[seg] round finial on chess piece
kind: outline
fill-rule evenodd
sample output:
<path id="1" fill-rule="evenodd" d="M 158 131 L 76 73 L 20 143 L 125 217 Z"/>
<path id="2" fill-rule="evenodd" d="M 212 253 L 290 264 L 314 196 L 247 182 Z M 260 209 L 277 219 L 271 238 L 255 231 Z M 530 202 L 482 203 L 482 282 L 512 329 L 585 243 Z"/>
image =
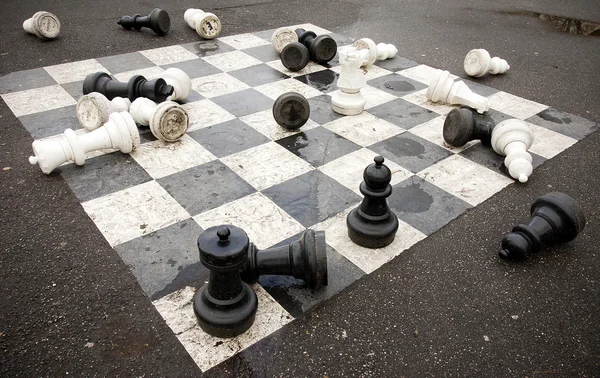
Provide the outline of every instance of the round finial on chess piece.
<path id="1" fill-rule="evenodd" d="M 279 96 L 275 101 L 273 107 L 273 114 L 274 118 L 279 125 L 289 130 L 294 130 L 299 128 L 305 124 L 309 118 L 310 114 L 310 106 L 306 98 L 298 93 L 292 92 L 288 92 Z"/>
<path id="2" fill-rule="evenodd" d="M 228 239 L 231 233 L 231 232 L 228 227 L 223 227 L 225 228 L 222 228 L 217 231 L 217 235 L 219 239 L 219 242 L 224 243 L 229 241 Z"/>

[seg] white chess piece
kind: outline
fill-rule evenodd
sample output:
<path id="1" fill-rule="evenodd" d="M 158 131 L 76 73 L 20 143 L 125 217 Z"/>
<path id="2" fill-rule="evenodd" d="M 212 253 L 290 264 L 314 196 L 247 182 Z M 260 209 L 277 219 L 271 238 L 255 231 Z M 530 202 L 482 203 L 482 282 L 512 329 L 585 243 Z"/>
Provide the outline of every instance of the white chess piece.
<path id="1" fill-rule="evenodd" d="M 199 9 L 190 8 L 185 11 L 184 16 L 184 21 L 202 37 L 206 39 L 214 39 L 220 34 L 222 27 L 220 19 L 214 14 L 205 12 Z"/>
<path id="2" fill-rule="evenodd" d="M 108 120 L 111 113 L 116 112 L 128 111 L 131 103 L 129 99 L 126 98 L 116 97 L 112 100 L 108 100 L 102 93 L 93 92 L 86 95 L 81 96 L 77 102 L 76 112 L 79 122 L 86 130 L 91 131 L 96 129 L 105 124 Z"/>
<path id="3" fill-rule="evenodd" d="M 78 165 L 83 165 L 86 159 L 86 153 L 101 149 L 117 149 L 124 153 L 128 153 L 140 146 L 140 140 L 139 133 L 135 122 L 129 113 L 125 112 L 111 114 L 108 122 L 101 127 L 91 132 L 78 136 L 72 129 L 68 129 L 56 138 L 50 138 L 46 140 L 36 140 L 31 144 L 35 155 L 28 158 L 31 165 L 38 164 L 44 174 L 49 174 L 62 163 L 74 161 Z"/>
<path id="4" fill-rule="evenodd" d="M 151 133 L 158 139 L 168 142 L 174 142 L 181 138 L 186 132 L 189 126 L 189 118 L 186 111 L 178 104 L 172 101 L 167 101 L 157 104 L 151 100 L 142 97 L 134 100 L 130 107 L 130 112 L 135 122 L 141 125 L 150 126 Z"/>
<path id="5" fill-rule="evenodd" d="M 491 58 L 489 53 L 484 49 L 472 49 L 466 56 L 464 60 L 464 67 L 465 71 L 469 76 L 480 77 L 489 72 L 491 74 L 504 74 L 510 67 L 506 60 L 497 57 Z"/>
<path id="6" fill-rule="evenodd" d="M 489 110 L 489 100 L 485 97 L 479 95 L 471 91 L 464 82 L 460 81 L 456 82 L 448 75 L 450 75 L 448 71 L 441 71 L 436 77 L 432 79 L 426 93 L 426 96 L 430 101 L 435 102 L 445 103 L 453 105 L 465 105 L 474 109 L 481 114 L 484 112 Z"/>
<path id="7" fill-rule="evenodd" d="M 280 53 L 287 44 L 294 42 L 298 42 L 298 36 L 293 28 L 287 27 L 282 27 L 275 30 L 271 38 L 271 42 L 274 48 Z"/>
<path id="8" fill-rule="evenodd" d="M 35 13 L 32 17 L 28 19 L 23 22 L 23 29 L 27 32 L 35 35 L 43 39 L 52 39 L 57 37 L 60 31 L 61 24 L 57 16 L 49 12 L 44 11 L 40 11 Z"/>
<path id="9" fill-rule="evenodd" d="M 390 44 L 381 43 L 377 44 L 372 40 L 368 38 L 363 38 L 354 42 L 353 46 L 358 50 L 369 50 L 368 60 L 361 66 L 365 67 L 369 66 L 375 63 L 376 60 L 383 60 L 394 57 L 398 51 L 394 45 Z"/>
<path id="10" fill-rule="evenodd" d="M 532 157 L 527 151 L 531 146 L 534 140 L 534 131 L 526 122 L 518 119 L 510 119 L 501 122 L 495 126 L 492 132 L 491 144 L 495 152 L 506 157 L 504 163 L 508 170 L 511 177 L 517 179 L 522 183 L 526 182 L 531 174 L 533 169 L 532 164 Z"/>
<path id="11" fill-rule="evenodd" d="M 189 77 L 183 70 L 173 67 L 171 67 L 164 71 L 160 76 L 162 78 L 168 83 L 166 84 L 173 86 L 174 90 L 172 95 L 167 98 L 167 100 L 174 101 L 178 101 L 185 100 L 189 94 L 191 87 L 191 81 Z"/>
<path id="12" fill-rule="evenodd" d="M 359 67 L 368 59 L 369 50 L 358 50 L 352 46 L 346 46 L 338 50 L 340 65 L 341 63 L 341 72 L 337 84 L 340 90 L 333 93 L 331 98 L 332 110 L 340 114 L 349 115 L 356 115 L 361 113 L 364 109 L 366 101 L 365 97 L 360 93 L 360 89 L 366 85 L 366 79 Z"/>

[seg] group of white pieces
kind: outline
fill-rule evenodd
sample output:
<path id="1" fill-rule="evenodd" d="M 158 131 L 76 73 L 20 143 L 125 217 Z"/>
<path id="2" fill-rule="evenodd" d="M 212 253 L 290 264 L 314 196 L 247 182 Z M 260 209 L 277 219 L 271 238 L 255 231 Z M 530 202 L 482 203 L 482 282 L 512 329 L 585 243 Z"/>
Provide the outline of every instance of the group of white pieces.
<path id="1" fill-rule="evenodd" d="M 130 153 L 140 146 L 140 138 L 136 123 L 143 126 L 149 126 L 152 133 L 156 138 L 165 142 L 176 142 L 186 133 L 189 126 L 189 118 L 186 111 L 176 101 L 186 100 L 191 88 L 191 80 L 185 72 L 173 67 L 164 71 L 161 76 L 168 84 L 174 87 L 173 94 L 165 101 L 158 104 L 148 98 L 138 97 L 132 102 L 128 99 L 119 97 L 109 100 L 101 93 L 94 92 L 81 96 L 77 102 L 76 112 L 79 123 L 89 132 L 78 135 L 70 128 L 58 137 L 36 140 L 32 144 L 34 155 L 29 158 L 30 164 L 38 164 L 44 174 L 49 174 L 63 163 L 72 162 L 80 166 L 85 163 L 87 153 L 104 149 L 115 149 L 125 153 Z"/>

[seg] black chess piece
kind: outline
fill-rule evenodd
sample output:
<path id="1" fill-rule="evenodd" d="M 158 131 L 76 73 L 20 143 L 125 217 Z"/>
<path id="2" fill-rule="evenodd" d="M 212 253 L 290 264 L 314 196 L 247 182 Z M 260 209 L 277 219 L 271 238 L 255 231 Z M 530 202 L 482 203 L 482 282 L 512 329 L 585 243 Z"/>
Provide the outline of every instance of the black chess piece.
<path id="1" fill-rule="evenodd" d="M 454 147 L 460 147 L 472 140 L 481 140 L 482 145 L 491 146 L 491 138 L 492 132 L 495 126 L 494 122 L 485 122 L 470 109 L 465 107 L 457 109 L 457 108 L 451 110 L 446 117 L 443 128 L 443 137 L 446 143 Z"/>
<path id="2" fill-rule="evenodd" d="M 204 231 L 198 238 L 198 245 L 201 263 L 210 270 L 208 283 L 199 289 L 194 296 L 193 307 L 200 326 L 205 332 L 213 336 L 224 338 L 237 336 L 250 328 L 254 321 L 258 303 L 257 297 L 250 285 L 242 281 L 240 274 L 240 268 L 245 264 L 248 257 L 249 240 L 247 234 L 240 228 L 230 225 L 212 227 Z"/>
<path id="3" fill-rule="evenodd" d="M 116 97 L 121 97 L 128 98 L 132 102 L 139 97 L 146 97 L 158 103 L 164 101 L 172 94 L 174 90 L 173 86 L 167 84 L 165 80 L 161 78 L 148 81 L 145 77 L 138 75 L 132 76 L 128 82 L 119 82 L 106 73 L 102 72 L 96 72 L 87 76 L 84 81 L 83 86 L 83 94 L 88 94 L 92 92 L 98 92 L 104 95 L 110 100 Z"/>
<path id="4" fill-rule="evenodd" d="M 360 185 L 360 190 L 364 197 L 362 203 L 356 208 L 350 212 L 347 218 L 348 234 L 351 240 L 355 243 L 363 247 L 370 248 L 379 248 L 387 246 L 394 240 L 399 224 L 398 220 L 395 214 L 389 209 L 386 198 L 390 196 L 392 192 L 392 188 L 390 184 L 391 178 L 391 172 L 387 166 L 383 164 L 385 159 L 381 156 L 374 157 L 374 164 L 370 164 L 364 171 L 363 176 L 364 181 Z"/>
<path id="5" fill-rule="evenodd" d="M 315 290 L 328 284 L 327 264 L 325 234 L 321 231 L 316 232 L 310 229 L 305 231 L 300 239 L 289 244 L 264 250 L 258 250 L 254 244 L 250 243 L 248 250 L 248 258 L 242 270 L 241 275 L 243 280 L 250 283 L 257 282 L 260 275 L 287 275 L 304 280 L 311 289 Z"/>
<path id="6" fill-rule="evenodd" d="M 309 52 L 307 47 L 299 42 L 291 42 L 285 46 L 282 50 L 280 54 L 280 59 L 283 65 L 289 70 L 294 72 L 299 71 L 304 68 L 307 64 L 309 60 Z"/>
<path id="7" fill-rule="evenodd" d="M 166 35 L 170 29 L 170 17 L 166 11 L 158 8 L 156 8 L 147 16 L 142 16 L 138 14 L 134 14 L 133 16 L 124 16 L 116 22 L 128 31 L 133 28 L 139 31 L 143 27 L 149 28 L 159 35 Z"/>
<path id="8" fill-rule="evenodd" d="M 543 244 L 554 243 L 565 243 L 571 241 L 584 229 L 586 222 L 585 214 L 577 202 L 569 196 L 563 193 L 553 192 L 537 198 L 531 206 L 531 219 L 527 225 L 521 224 L 514 227 L 511 233 L 505 236 L 502 241 L 502 250 L 498 253 L 501 258 L 523 259 L 532 253 L 538 252 Z"/>
<path id="9" fill-rule="evenodd" d="M 328 35 L 322 35 L 318 36 L 313 32 L 300 28 L 295 30 L 295 31 L 299 38 L 299 42 L 306 46 L 309 51 L 310 59 L 317 63 L 323 64 L 329 62 L 336 56 L 337 50 L 337 44 L 333 38 Z"/>
<path id="10" fill-rule="evenodd" d="M 287 92 L 279 96 L 275 101 L 273 107 L 273 114 L 274 118 L 279 125 L 287 129 L 292 130 L 298 129 L 306 123 L 310 114 L 310 106 L 306 98 L 299 93 L 291 92 Z"/>

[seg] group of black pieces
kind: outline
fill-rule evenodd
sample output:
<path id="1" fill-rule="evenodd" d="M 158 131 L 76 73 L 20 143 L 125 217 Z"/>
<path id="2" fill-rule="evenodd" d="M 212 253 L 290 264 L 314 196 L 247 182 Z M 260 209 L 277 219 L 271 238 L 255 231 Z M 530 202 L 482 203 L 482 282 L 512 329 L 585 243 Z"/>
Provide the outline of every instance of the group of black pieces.
<path id="1" fill-rule="evenodd" d="M 292 42 L 288 44 L 281 50 L 280 57 L 282 64 L 289 70 L 294 72 L 303 69 L 308 63 L 309 59 L 316 63 L 325 64 L 331 61 L 337 55 L 337 42 L 330 36 L 325 34 L 317 36 L 315 32 L 309 31 L 299 28 L 294 31 L 298 37 L 298 42 Z"/>

